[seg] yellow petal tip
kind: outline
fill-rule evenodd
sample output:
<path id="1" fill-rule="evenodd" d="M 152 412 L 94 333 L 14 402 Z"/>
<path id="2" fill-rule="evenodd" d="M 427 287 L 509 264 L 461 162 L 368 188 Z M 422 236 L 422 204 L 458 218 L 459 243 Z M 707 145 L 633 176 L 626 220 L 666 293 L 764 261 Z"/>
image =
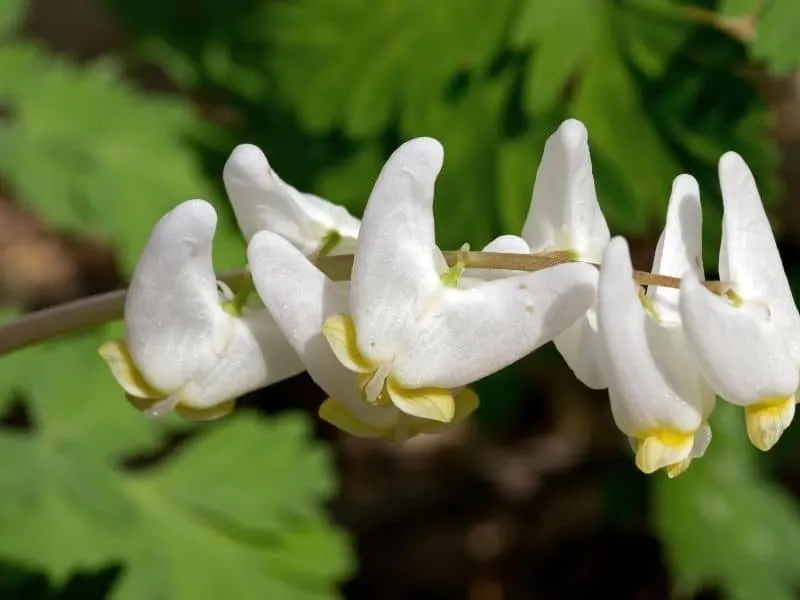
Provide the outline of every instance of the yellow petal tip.
<path id="1" fill-rule="evenodd" d="M 363 357 L 357 345 L 355 325 L 350 314 L 339 313 L 331 316 L 323 322 L 321 330 L 338 360 L 346 367 L 352 371 L 359 373 L 367 373 L 374 370 L 367 360 Z"/>
<path id="2" fill-rule="evenodd" d="M 120 340 L 109 340 L 100 346 L 98 353 L 107 364 L 113 376 L 129 397 L 137 399 L 131 402 L 138 408 L 137 400 L 144 404 L 150 404 L 164 395 L 150 385 L 139 370 L 130 354 L 124 341 Z"/>
<path id="3" fill-rule="evenodd" d="M 768 451 L 776 444 L 793 419 L 795 411 L 795 396 L 783 397 L 769 397 L 749 406 L 745 406 L 745 415 L 747 434 L 752 444 L 761 451 Z"/>
<path id="4" fill-rule="evenodd" d="M 452 421 L 455 415 L 455 402 L 452 394 L 448 389 L 431 387 L 411 389 L 404 387 L 389 377 L 386 384 L 386 389 L 393 404 L 401 411 L 412 416 L 444 423 L 448 423 Z"/>
<path id="5" fill-rule="evenodd" d="M 180 416 L 187 421 L 200 422 L 215 420 L 229 415 L 234 409 L 236 404 L 235 400 L 228 400 L 206 408 L 196 408 L 180 403 L 175 406 L 174 410 Z"/>
<path id="6" fill-rule="evenodd" d="M 650 474 L 660 469 L 665 469 L 670 477 L 674 477 L 680 474 L 688 467 L 689 457 L 694 441 L 694 433 L 686 433 L 671 429 L 660 429 L 646 432 L 637 436 L 636 459 L 636 465 L 642 473 Z"/>
<path id="7" fill-rule="evenodd" d="M 320 418 L 337 428 L 355 437 L 366 438 L 376 438 L 383 437 L 390 434 L 390 432 L 384 431 L 360 420 L 349 410 L 342 404 L 334 399 L 328 398 L 319 406 L 318 413 Z"/>

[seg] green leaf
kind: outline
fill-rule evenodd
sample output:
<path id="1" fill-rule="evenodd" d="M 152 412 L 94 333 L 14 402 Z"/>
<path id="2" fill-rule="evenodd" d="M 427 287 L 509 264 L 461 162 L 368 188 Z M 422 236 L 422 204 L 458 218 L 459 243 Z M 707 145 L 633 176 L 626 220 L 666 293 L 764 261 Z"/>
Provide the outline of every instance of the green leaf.
<path id="1" fill-rule="evenodd" d="M 34 360 L 29 363 L 26 378 L 21 382 L 31 406 L 35 424 L 42 439 L 48 444 L 79 448 L 110 459 L 124 457 L 154 450 L 160 445 L 167 424 L 173 424 L 173 420 L 153 422 L 146 419 L 127 402 L 123 392 L 98 354 L 98 349 L 103 342 L 114 337 L 106 327 L 93 332 L 50 343 L 39 351 Z"/>
<path id="2" fill-rule="evenodd" d="M 621 229 L 628 233 L 642 233 L 652 221 L 661 222 L 667 203 L 672 180 L 680 172 L 643 105 L 637 83 L 627 65 L 616 35 L 616 24 L 612 13 L 607 15 L 591 58 L 571 106 L 573 115 L 585 123 L 589 133 L 589 140 L 601 204 L 612 227 Z"/>
<path id="3" fill-rule="evenodd" d="M 543 2 L 539 0 L 526 0 L 512 34 L 512 43 L 519 48 L 533 48 L 533 54 L 529 61 L 523 91 L 523 104 L 532 115 L 540 115 L 550 110 L 559 101 L 561 92 L 570 78 L 584 62 L 595 44 L 596 30 L 599 19 L 598 14 L 602 7 L 600 2 L 587 3 L 582 0 L 562 0 L 558 2 Z"/>
<path id="4" fill-rule="evenodd" d="M 21 21 L 27 4 L 24 0 L 4 0 L 0 5 L 0 37 L 12 32 L 17 28 Z"/>
<path id="5" fill-rule="evenodd" d="M 202 130 L 197 119 L 183 102 L 145 95 L 128 88 L 108 65 L 96 64 L 79 69 L 43 53 L 31 45 L 19 43 L 0 47 L 0 79 L 4 80 L 3 99 L 13 118 L 0 123 L 0 174 L 5 177 L 19 198 L 37 208 L 50 222 L 59 227 L 85 230 L 89 228 L 106 237 L 118 247 L 125 267 L 132 268 L 145 241 L 157 219 L 181 201 L 191 198 L 207 196 L 209 188 L 195 159 L 188 136 Z"/>
<path id="6" fill-rule="evenodd" d="M 754 14 L 764 2 L 763 0 L 720 0 L 717 9 L 718 13 L 727 17 L 739 17 Z"/>
<path id="7" fill-rule="evenodd" d="M 800 66 L 800 46 L 797 42 L 797 25 L 800 20 L 800 4 L 792 0 L 771 0 L 764 3 L 764 8 L 757 23 L 756 35 L 750 46 L 753 57 L 766 63 L 767 68 L 773 73 L 779 75 L 787 74 L 796 69 Z"/>
<path id="8" fill-rule="evenodd" d="M 361 0 L 304 0 L 290 3 L 273 3 L 269 8 L 267 21 L 273 49 L 269 58 L 279 92 L 297 111 L 304 124 L 312 131 L 324 131 L 341 125 L 350 136 L 361 138 L 381 133 L 396 116 L 407 110 L 417 111 L 441 100 L 456 72 L 478 72 L 487 68 L 498 53 L 515 1 L 501 0 L 489 3 L 464 0 L 454 3 L 433 3 L 422 0 L 389 0 L 378 3 Z"/>
<path id="9" fill-rule="evenodd" d="M 759 474 L 756 465 L 756 451 L 750 447 L 744 428 L 744 417 L 740 408 L 720 403 L 711 422 L 714 438 L 705 457 L 694 462 L 686 473 L 674 480 L 659 476 L 653 480 L 655 526 L 666 548 L 668 562 L 681 587 L 689 593 L 708 585 L 720 586 L 727 597 L 737 600 L 781 600 L 795 597 L 794 589 L 800 582 L 800 566 L 795 559 L 800 549 L 800 513 L 785 491 Z"/>
<path id="10" fill-rule="evenodd" d="M 132 475 L 115 469 L 92 453 L 50 444 L 45 440 L 8 433 L 0 434 L 0 445 L 5 467 L 0 473 L 0 556 L 44 571 L 59 583 L 73 570 L 122 562 L 124 567 L 110 598 L 124 600 L 143 598 L 278 598 L 290 600 L 317 600 L 338 598 L 335 585 L 352 570 L 352 559 L 343 536 L 321 518 L 319 505 L 332 492 L 330 459 L 323 449 L 309 442 L 307 425 L 295 415 L 269 420 L 239 414 L 190 442 L 180 454 L 156 471 Z"/>
<path id="11" fill-rule="evenodd" d="M 306 440 L 310 433 L 307 420 L 290 413 L 277 419 L 270 432 L 268 451 L 265 451 L 264 424 L 256 420 L 223 421 L 200 439 L 184 446 L 166 466 L 157 470 L 148 479 L 175 502 L 184 504 L 223 522 L 229 521 L 237 527 L 266 534 L 279 531 L 282 523 L 291 518 L 319 516 L 319 508 L 304 499 L 329 496 L 334 490 L 334 482 L 328 472 L 328 454 L 320 447 L 309 447 Z M 260 486 L 261 473 L 269 473 L 274 482 L 280 482 L 280 493 L 276 493 L 273 482 L 265 481 Z M 239 464 L 240 456 L 252 456 L 246 466 Z M 293 477 L 298 473 L 316 473 L 315 477 Z M 205 490 L 203 494 L 197 494 L 198 489 Z"/>

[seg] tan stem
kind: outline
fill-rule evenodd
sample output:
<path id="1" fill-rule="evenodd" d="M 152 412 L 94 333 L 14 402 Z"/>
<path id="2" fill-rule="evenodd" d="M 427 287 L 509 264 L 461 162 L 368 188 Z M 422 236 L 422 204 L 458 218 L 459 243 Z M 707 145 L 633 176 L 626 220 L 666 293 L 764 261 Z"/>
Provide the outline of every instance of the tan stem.
<path id="1" fill-rule="evenodd" d="M 23 348 L 85 329 L 121 319 L 123 313 L 126 290 L 123 289 L 89 297 L 24 315 L 0 327 L 0 357 Z M 522 254 L 453 251 L 444 253 L 447 263 L 452 266 L 459 260 L 465 260 L 467 268 L 514 270 L 531 272 L 570 262 L 578 262 L 567 252 L 553 252 L 536 255 Z M 315 261 L 318 267 L 333 280 L 345 280 L 349 278 L 353 261 L 353 255 L 320 257 Z M 678 278 L 638 271 L 634 271 L 634 278 L 639 284 L 678 288 L 681 282 Z M 249 275 L 246 270 L 220 273 L 219 278 L 234 289 L 238 289 Z M 715 293 L 723 293 L 731 285 L 717 281 L 706 281 L 705 286 Z M 598 268 L 598 264 L 588 263 Z"/>

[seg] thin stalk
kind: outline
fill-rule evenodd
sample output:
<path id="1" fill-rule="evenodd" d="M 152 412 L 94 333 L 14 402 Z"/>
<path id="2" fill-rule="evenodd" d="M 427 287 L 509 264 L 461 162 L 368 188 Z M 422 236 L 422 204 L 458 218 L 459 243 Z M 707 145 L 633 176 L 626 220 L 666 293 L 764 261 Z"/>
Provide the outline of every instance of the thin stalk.
<path id="1" fill-rule="evenodd" d="M 88 328 L 119 320 L 123 315 L 126 291 L 122 289 L 81 299 L 24 315 L 0 327 L 0 357 L 32 345 L 47 341 Z M 451 266 L 461 259 L 468 268 L 515 270 L 532 272 L 569 262 L 578 262 L 566 252 L 552 252 L 539 255 L 459 251 L 443 252 L 446 262 Z M 349 278 L 353 261 L 353 255 L 322 256 L 315 261 L 318 267 L 333 280 L 344 280 Z M 681 279 L 640 271 L 634 271 L 634 278 L 639 284 L 678 288 Z M 234 289 L 240 289 L 249 277 L 247 270 L 220 273 L 218 278 Z M 723 293 L 729 286 L 721 281 L 706 281 L 705 286 L 716 294 Z M 597 264 L 587 263 L 598 268 Z"/>

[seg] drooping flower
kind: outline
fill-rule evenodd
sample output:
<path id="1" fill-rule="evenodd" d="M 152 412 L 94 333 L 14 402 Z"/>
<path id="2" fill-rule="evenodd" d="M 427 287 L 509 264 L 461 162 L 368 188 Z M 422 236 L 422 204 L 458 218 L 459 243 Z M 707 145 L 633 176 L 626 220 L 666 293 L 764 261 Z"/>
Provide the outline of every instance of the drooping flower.
<path id="1" fill-rule="evenodd" d="M 586 262 L 599 263 L 610 238 L 609 229 L 597 200 L 592 171 L 587 132 L 583 124 L 571 118 L 564 122 L 548 140 L 536 176 L 529 212 L 523 227 L 522 236 L 529 246 L 532 253 L 559 251 L 569 253 L 573 258 Z M 590 388 L 601 389 L 607 386 L 603 376 L 600 354 L 602 347 L 598 339 L 596 311 L 593 304 L 581 318 L 554 339 L 555 345 L 577 378 Z"/>
<path id="2" fill-rule="evenodd" d="M 323 332 L 323 324 L 331 317 L 349 309 L 349 282 L 333 282 L 285 239 L 271 232 L 265 231 L 254 235 L 248 247 L 248 257 L 257 291 L 294 349 L 302 359 L 311 378 L 329 397 L 319 408 L 320 417 L 351 435 L 372 438 L 387 438 L 402 442 L 421 433 L 434 433 L 444 428 L 447 424 L 404 414 L 389 402 L 376 405 L 367 402 L 354 374 L 338 360 Z M 477 396 L 468 388 L 455 393 L 454 423 L 469 415 L 478 405 Z"/>
<path id="3" fill-rule="evenodd" d="M 629 437 L 636 454 L 636 465 L 647 474 L 663 468 L 671 478 L 684 471 L 692 460 L 703 455 L 711 439 L 711 431 L 706 421 L 715 404 L 715 394 L 698 369 L 686 340 L 678 309 L 678 289 L 650 286 L 645 297 L 635 282 L 627 243 L 622 237 L 614 237 L 606 249 L 600 276 L 597 307 L 600 338 L 604 351 L 602 355 L 613 415 L 618 427 Z M 653 267 L 653 273 L 678 277 L 691 273 L 694 278 L 702 278 L 701 253 L 701 214 L 697 182 L 684 174 L 675 180 L 670 200 L 665 228 L 657 246 Z"/>
<path id="4" fill-rule="evenodd" d="M 741 157 L 730 151 L 720 159 L 719 170 L 724 212 L 719 264 L 720 280 L 730 283 L 730 289 L 721 296 L 711 293 L 690 273 L 681 283 L 680 310 L 688 338 L 700 368 L 717 393 L 727 401 L 744 407 L 748 436 L 755 446 L 765 452 L 774 445 L 793 419 L 798 385 L 800 381 L 800 320 L 771 228 L 752 174 Z"/>
<path id="5" fill-rule="evenodd" d="M 357 243 L 350 287 L 349 310 L 327 317 L 322 329 L 339 361 L 355 373 L 366 400 L 375 406 L 391 403 L 408 415 L 447 423 L 456 413 L 452 392 L 507 366 L 552 339 L 586 310 L 596 294 L 596 269 L 582 264 L 561 265 L 544 271 L 499 279 L 460 290 L 451 270 L 442 271 L 437 260 L 432 207 L 435 181 L 443 162 L 443 148 L 432 138 L 418 138 L 400 146 L 387 161 L 369 197 Z"/>
<path id="6" fill-rule="evenodd" d="M 211 252 L 217 217 L 212 205 L 202 200 L 190 200 L 179 205 L 159 220 L 145 246 L 129 287 L 124 310 L 125 339 L 106 342 L 99 351 L 131 402 L 148 415 L 155 417 L 173 409 L 186 419 L 201 420 L 217 418 L 230 412 L 237 396 L 302 372 L 303 364 L 288 344 L 265 309 L 244 307 L 217 279 L 213 270 Z"/>
<path id="7" fill-rule="evenodd" d="M 353 252 L 359 229 L 359 221 L 348 213 L 345 208 L 313 194 L 303 193 L 283 181 L 271 167 L 262 151 L 254 145 L 242 144 L 235 148 L 225 165 L 223 172 L 223 180 L 240 228 L 247 241 L 259 230 L 270 230 L 288 239 L 306 255 L 347 254 Z"/>

